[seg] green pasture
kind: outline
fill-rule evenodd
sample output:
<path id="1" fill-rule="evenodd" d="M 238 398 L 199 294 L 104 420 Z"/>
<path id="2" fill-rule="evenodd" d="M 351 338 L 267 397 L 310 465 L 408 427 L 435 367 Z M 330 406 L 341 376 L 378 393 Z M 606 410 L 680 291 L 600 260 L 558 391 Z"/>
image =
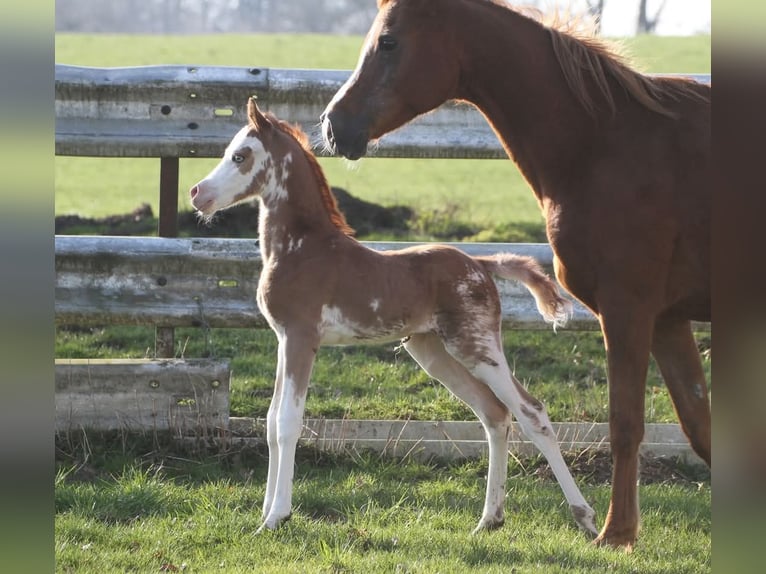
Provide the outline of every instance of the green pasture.
<path id="1" fill-rule="evenodd" d="M 115 436 L 112 444 L 92 438 L 58 442 L 59 461 L 55 494 L 55 537 L 56 571 L 62 573 L 148 572 L 295 573 L 583 573 L 700 574 L 711 571 L 711 493 L 709 481 L 688 468 L 670 480 L 648 481 L 639 488 L 643 510 L 641 538 L 632 553 L 591 546 L 587 537 L 576 529 L 558 486 L 538 461 L 510 461 L 505 527 L 473 537 L 470 533 L 480 515 L 485 485 L 486 460 L 457 463 L 429 463 L 391 461 L 365 454 L 349 457 L 324 456 L 308 449 L 299 449 L 294 494 L 295 513 L 280 530 L 256 535 L 265 483 L 266 454 L 262 449 L 244 448 L 221 454 L 177 453 L 171 456 L 156 439 L 126 442 Z M 590 500 L 603 522 L 610 491 L 603 478 L 576 470 L 587 466 L 571 460 L 585 497 Z"/>

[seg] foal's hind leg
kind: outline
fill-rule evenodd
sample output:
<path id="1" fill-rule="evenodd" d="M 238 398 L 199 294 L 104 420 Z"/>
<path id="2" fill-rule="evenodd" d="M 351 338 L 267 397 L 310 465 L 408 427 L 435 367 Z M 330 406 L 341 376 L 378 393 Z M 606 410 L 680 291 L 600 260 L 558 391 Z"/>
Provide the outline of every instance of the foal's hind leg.
<path id="1" fill-rule="evenodd" d="M 481 518 L 474 532 L 499 528 L 504 522 L 505 488 L 507 474 L 508 454 L 507 442 L 510 425 L 510 415 L 508 410 L 487 387 L 472 376 L 465 367 L 448 354 L 440 338 L 433 334 L 417 334 L 411 336 L 404 344 L 405 348 L 418 363 L 429 375 L 438 380 L 454 394 L 468 405 L 482 422 L 488 440 L 489 464 L 485 502 Z"/>
<path id="2" fill-rule="evenodd" d="M 655 326 L 652 351 L 661 371 L 683 429 L 696 453 L 710 466 L 711 462 L 711 415 L 706 382 L 698 350 L 688 321 L 667 321 L 658 320 Z"/>
<path id="3" fill-rule="evenodd" d="M 472 375 L 484 383 L 507 407 L 517 419 L 525 435 L 530 439 L 546 458 L 565 496 L 577 524 L 592 536 L 596 536 L 595 512 L 582 495 L 569 470 L 561 454 L 559 446 L 543 404 L 531 396 L 521 385 L 511 373 L 500 344 L 498 335 L 494 344 L 482 341 L 486 349 L 485 354 L 480 360 L 462 355 L 458 347 L 446 348 L 458 361 L 462 362 Z"/>

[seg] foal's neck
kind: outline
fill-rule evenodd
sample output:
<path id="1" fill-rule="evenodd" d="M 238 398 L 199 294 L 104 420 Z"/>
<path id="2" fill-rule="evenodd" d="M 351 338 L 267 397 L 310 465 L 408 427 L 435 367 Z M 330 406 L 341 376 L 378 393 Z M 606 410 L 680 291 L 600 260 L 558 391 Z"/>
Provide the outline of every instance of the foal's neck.
<path id="1" fill-rule="evenodd" d="M 567 86 L 555 55 L 549 33 L 541 24 L 525 16 L 489 3 L 456 3 L 476 13 L 468 15 L 458 10 L 451 13 L 461 22 L 454 27 L 463 30 L 458 48 L 461 58 L 461 79 L 457 97 L 475 104 L 489 121 L 507 153 L 517 164 L 540 201 L 550 193 L 550 176 L 555 177 L 576 164 L 574 156 L 588 138 L 591 120 L 578 105 Z"/>
<path id="2" fill-rule="evenodd" d="M 262 255 L 266 261 L 273 261 L 281 257 L 299 251 L 304 245 L 315 244 L 318 240 L 327 241 L 336 235 L 344 235 L 332 222 L 322 201 L 319 182 L 301 149 L 290 150 L 290 160 L 282 169 L 282 174 L 275 174 L 276 188 L 267 195 L 262 195 L 259 204 L 259 239 Z"/>

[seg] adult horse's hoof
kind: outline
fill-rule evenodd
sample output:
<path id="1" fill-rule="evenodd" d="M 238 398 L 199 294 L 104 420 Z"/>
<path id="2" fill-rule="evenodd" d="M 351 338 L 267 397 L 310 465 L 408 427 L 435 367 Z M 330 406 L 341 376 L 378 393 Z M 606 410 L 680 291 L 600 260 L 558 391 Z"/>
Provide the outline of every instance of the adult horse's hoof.
<path id="1" fill-rule="evenodd" d="M 637 537 L 635 533 L 631 534 L 625 533 L 620 534 L 612 532 L 605 527 L 604 529 L 593 542 L 594 545 L 610 547 L 616 549 L 621 549 L 627 552 L 631 552 L 636 541 Z"/>

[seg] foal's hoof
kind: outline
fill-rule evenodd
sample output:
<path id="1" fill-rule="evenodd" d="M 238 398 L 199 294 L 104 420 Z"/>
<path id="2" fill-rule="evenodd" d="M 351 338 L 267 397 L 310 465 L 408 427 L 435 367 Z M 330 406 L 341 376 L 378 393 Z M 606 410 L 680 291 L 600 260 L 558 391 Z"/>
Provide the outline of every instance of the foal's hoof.
<path id="1" fill-rule="evenodd" d="M 279 528 L 283 524 L 290 519 L 291 515 L 281 518 L 267 518 L 257 530 L 255 534 L 260 534 L 266 530 L 270 530 L 273 531 Z"/>
<path id="2" fill-rule="evenodd" d="M 581 529 L 593 538 L 598 537 L 598 531 L 595 524 L 595 512 L 590 506 L 579 506 L 571 505 L 570 509 L 576 522 Z"/>
<path id="3" fill-rule="evenodd" d="M 504 518 L 482 519 L 476 527 L 472 532 L 472 535 L 476 535 L 482 532 L 487 532 L 499 529 L 504 525 Z"/>

